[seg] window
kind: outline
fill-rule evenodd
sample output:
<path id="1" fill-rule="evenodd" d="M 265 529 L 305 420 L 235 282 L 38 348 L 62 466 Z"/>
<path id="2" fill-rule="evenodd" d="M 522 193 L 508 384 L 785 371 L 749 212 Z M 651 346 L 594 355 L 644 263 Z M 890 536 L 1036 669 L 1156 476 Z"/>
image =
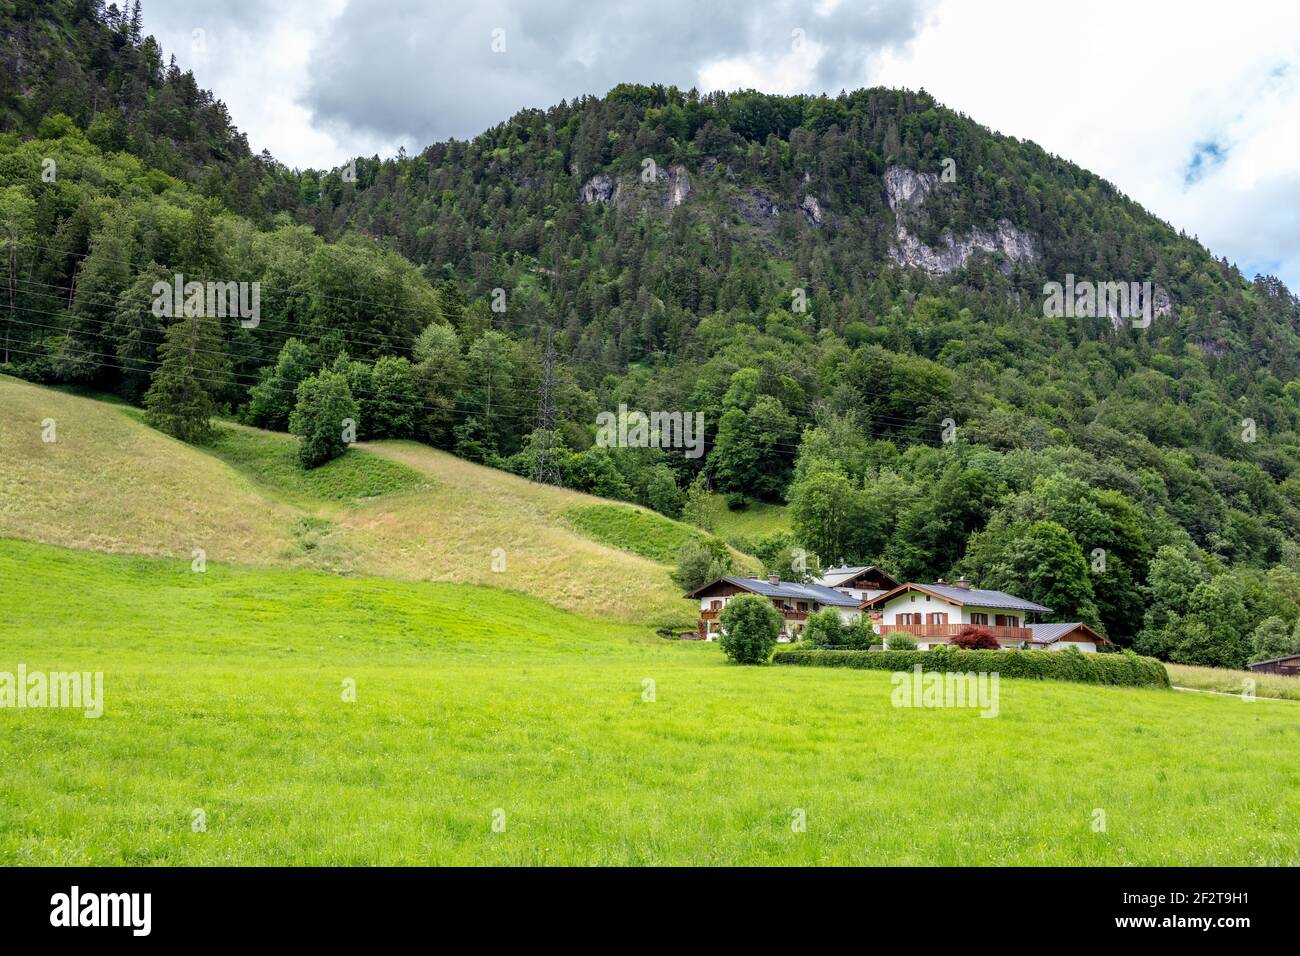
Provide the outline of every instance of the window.
<path id="1" fill-rule="evenodd" d="M 999 614 L 995 616 L 996 626 L 1002 627 L 1007 626 L 1008 619 L 1006 615 Z"/>
<path id="2" fill-rule="evenodd" d="M 948 622 L 948 616 L 946 612 L 932 612 L 927 615 L 927 623 L 934 625 L 946 625 Z"/>
<path id="3" fill-rule="evenodd" d="M 985 613 L 972 613 L 970 617 L 972 625 L 977 625 L 988 626 L 988 615 Z"/>

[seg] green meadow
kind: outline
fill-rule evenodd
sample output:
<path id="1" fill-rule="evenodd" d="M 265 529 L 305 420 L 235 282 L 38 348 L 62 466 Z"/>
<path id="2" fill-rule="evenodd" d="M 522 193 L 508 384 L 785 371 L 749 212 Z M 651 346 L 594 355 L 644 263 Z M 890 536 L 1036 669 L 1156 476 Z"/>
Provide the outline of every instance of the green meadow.
<path id="1" fill-rule="evenodd" d="M 1173 692 L 1003 680 L 997 718 L 982 719 L 975 710 L 893 708 L 889 673 L 808 668 L 743 668 L 726 664 L 717 645 L 659 640 L 650 629 L 582 617 L 525 595 L 467 585 L 335 576 L 307 568 L 209 564 L 201 575 L 185 560 L 97 554 L 0 539 L 0 669 L 103 671 L 105 713 L 95 720 L 73 710 L 0 708 L 0 864 L 1300 864 L 1300 704 Z"/>

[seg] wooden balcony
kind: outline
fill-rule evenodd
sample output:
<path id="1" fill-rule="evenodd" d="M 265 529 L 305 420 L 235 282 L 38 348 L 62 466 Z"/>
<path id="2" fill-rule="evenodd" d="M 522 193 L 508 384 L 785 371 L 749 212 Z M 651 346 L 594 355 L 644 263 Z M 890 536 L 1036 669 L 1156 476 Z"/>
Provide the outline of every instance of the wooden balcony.
<path id="1" fill-rule="evenodd" d="M 919 639 L 932 639 L 937 638 L 950 639 L 956 636 L 966 627 L 978 627 L 988 632 L 1001 642 L 1019 642 L 1032 640 L 1032 631 L 1027 627 L 1018 627 L 987 625 L 970 625 L 958 623 L 942 624 L 876 625 L 883 638 L 892 633 L 908 633 Z"/>
<path id="2" fill-rule="evenodd" d="M 806 620 L 810 612 L 784 608 L 777 606 L 776 608 L 785 621 L 791 621 L 802 622 Z M 700 615 L 700 621 L 713 621 L 719 618 L 720 611 L 714 610 L 701 610 Z"/>

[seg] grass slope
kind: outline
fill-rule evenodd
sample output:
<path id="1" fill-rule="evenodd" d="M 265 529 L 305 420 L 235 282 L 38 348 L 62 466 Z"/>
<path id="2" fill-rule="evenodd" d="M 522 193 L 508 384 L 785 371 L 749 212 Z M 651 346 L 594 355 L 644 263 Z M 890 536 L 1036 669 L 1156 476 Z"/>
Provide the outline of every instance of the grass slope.
<path id="1" fill-rule="evenodd" d="M 1300 864 L 1300 768 L 1285 756 L 1300 747 L 1300 725 L 1290 704 L 1249 705 L 1222 696 L 1003 680 L 998 718 L 984 720 L 969 710 L 895 709 L 888 673 L 725 665 L 716 645 L 658 641 L 648 631 L 564 613 L 537 600 L 465 586 L 348 579 L 303 569 L 209 565 L 206 575 L 191 574 L 188 562 L 105 556 L 0 540 L 0 668 L 103 670 L 106 708 L 98 720 L 67 710 L 0 710 L 0 864 L 828 863 L 895 864 Z M 343 680 L 355 680 L 356 702 L 342 701 Z M 1092 831 L 1095 808 L 1106 811 L 1106 832 Z M 206 813 L 206 833 L 191 829 L 195 809 Z M 790 828 L 795 810 L 806 813 L 806 833 Z M 497 810 L 504 814 L 504 833 L 491 828 Z"/>
<path id="2" fill-rule="evenodd" d="M 218 427 L 215 438 L 206 448 L 269 492 L 300 504 L 314 504 L 322 501 L 356 503 L 387 494 L 404 491 L 427 490 L 431 483 L 416 471 L 384 458 L 364 453 L 344 455 L 317 468 L 305 471 L 298 462 L 298 442 L 288 436 L 223 421 Z"/>
<path id="3" fill-rule="evenodd" d="M 433 481 L 433 492 L 394 496 L 350 512 L 339 519 L 367 569 L 386 576 L 410 577 L 507 587 L 540 597 L 560 607 L 584 613 L 597 613 L 620 621 L 692 629 L 698 612 L 680 597 L 666 565 L 625 549 L 625 540 L 614 547 L 574 528 L 572 511 L 593 506 L 624 508 L 648 515 L 644 527 L 659 526 L 653 513 L 561 488 L 538 485 L 523 478 L 475 464 L 415 442 L 384 441 L 359 446 L 413 468 Z M 660 519 L 675 537 L 690 530 L 679 524 Z"/>
<path id="4" fill-rule="evenodd" d="M 0 376 L 0 535 L 94 550 L 189 557 L 194 548 L 203 548 L 211 560 L 259 561 L 282 556 L 293 544 L 294 512 L 263 496 L 247 479 L 219 465 L 208 455 L 145 426 L 117 406 Z M 43 421 L 53 419 L 55 442 L 42 441 Z"/>
<path id="5" fill-rule="evenodd" d="M 592 506 L 617 507 L 602 499 L 533 483 L 414 443 L 390 442 L 359 446 L 340 459 L 306 475 L 292 462 L 297 443 L 291 436 L 222 423 L 212 448 L 197 450 L 145 426 L 137 410 L 0 377 L 0 536 L 102 551 L 189 557 L 193 548 L 203 548 L 209 561 L 301 564 L 336 572 L 485 585 L 532 595 L 569 610 L 599 614 L 613 620 L 679 628 L 693 627 L 693 612 L 672 583 L 667 565 L 600 541 L 574 527 L 566 512 Z M 685 526 L 629 506 L 648 517 L 645 534 L 664 531 L 676 542 Z M 41 442 L 41 421 L 56 419 L 57 442 Z"/>
<path id="6" fill-rule="evenodd" d="M 724 495 L 712 494 L 709 501 L 709 515 L 715 534 L 734 545 L 743 545 L 750 540 L 790 529 L 790 523 L 786 506 L 782 505 L 755 501 L 748 504 L 745 508 L 733 511 L 727 507 Z"/>
<path id="7" fill-rule="evenodd" d="M 589 505 L 570 509 L 565 513 L 576 528 L 594 539 L 666 564 L 675 563 L 682 547 L 687 541 L 702 534 L 690 527 L 648 510 L 618 505 Z"/>

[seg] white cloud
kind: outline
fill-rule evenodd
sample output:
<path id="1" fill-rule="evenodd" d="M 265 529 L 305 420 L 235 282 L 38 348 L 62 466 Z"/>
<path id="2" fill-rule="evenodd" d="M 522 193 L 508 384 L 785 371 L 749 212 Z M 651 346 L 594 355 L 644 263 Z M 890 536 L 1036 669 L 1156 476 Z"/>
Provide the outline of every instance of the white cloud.
<path id="1" fill-rule="evenodd" d="M 237 127 L 247 134 L 253 150 L 268 149 L 276 158 L 290 166 L 324 168 L 339 166 L 355 155 L 392 155 L 400 145 L 414 146 L 400 139 L 369 134 L 320 120 L 301 102 L 308 85 L 308 61 L 349 0 L 282 0 L 276 4 L 247 2 L 242 5 L 196 0 L 178 3 L 145 5 L 145 28 L 159 39 L 165 54 L 174 54 L 181 68 L 193 70 L 199 83 L 225 102 Z"/>
<path id="2" fill-rule="evenodd" d="M 1151 211 L 1247 269 L 1275 268 L 1292 289 L 1300 288 L 1300 221 L 1300 130 L 1293 120 L 1300 115 L 1300 6 L 1242 2 L 1230 9 L 1201 0 L 1167 5 L 1102 0 L 1085 6 L 1062 6 L 1017 0 L 990 5 L 943 0 L 912 45 L 902 52 L 886 51 L 874 81 L 883 85 L 924 87 L 942 102 L 1003 133 L 1034 140 L 1046 149 L 1104 176 Z M 1216 143 L 1225 155 L 1193 183 L 1185 179 L 1198 145 Z"/>

